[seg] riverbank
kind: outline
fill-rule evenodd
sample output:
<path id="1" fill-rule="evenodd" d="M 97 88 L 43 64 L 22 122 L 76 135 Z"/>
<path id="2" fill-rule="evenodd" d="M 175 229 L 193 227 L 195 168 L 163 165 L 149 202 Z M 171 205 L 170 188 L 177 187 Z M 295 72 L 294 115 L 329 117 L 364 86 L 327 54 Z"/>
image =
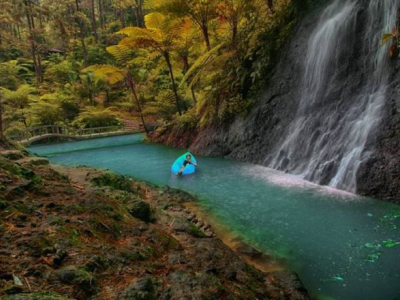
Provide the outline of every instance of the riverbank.
<path id="1" fill-rule="evenodd" d="M 0 246 L 0 292 L 3 299 L 55 299 L 241 299 L 308 299 L 307 293 L 296 276 L 287 272 L 276 272 L 264 273 L 248 265 L 239 255 L 222 243 L 208 223 L 194 214 L 190 206 L 197 200 L 187 193 L 169 188 L 160 188 L 114 174 L 87 168 L 63 168 L 50 166 L 46 159 L 27 156 L 19 151 L 2 151 L 0 174 L 1 194 L 0 209 L 1 231 Z M 255 249 L 242 247 L 242 256 L 259 256 Z"/>

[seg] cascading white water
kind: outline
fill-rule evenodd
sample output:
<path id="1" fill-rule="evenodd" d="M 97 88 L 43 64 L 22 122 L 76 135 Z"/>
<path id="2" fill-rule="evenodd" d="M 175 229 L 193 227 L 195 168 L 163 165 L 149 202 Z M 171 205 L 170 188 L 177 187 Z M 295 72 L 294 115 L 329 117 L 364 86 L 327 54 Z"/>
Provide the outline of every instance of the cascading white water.
<path id="1" fill-rule="evenodd" d="M 299 94 L 299 107 L 295 118 L 289 128 L 288 134 L 275 150 L 273 155 L 267 159 L 271 167 L 300 175 L 308 180 L 353 192 L 356 192 L 356 177 L 360 164 L 371 155 L 367 145 L 373 136 L 381 118 L 388 81 L 387 64 L 389 60 L 387 47 L 380 47 L 380 38 L 383 33 L 390 32 L 396 23 L 397 10 L 400 0 L 369 0 L 367 16 L 361 44 L 355 45 L 351 42 L 357 36 L 357 17 L 361 7 L 360 2 L 365 0 L 336 0 L 325 9 L 316 28 L 309 39 L 307 55 L 305 61 L 303 80 Z M 360 68 L 357 86 L 349 86 L 346 80 L 346 69 L 353 67 L 352 55 L 355 47 L 362 47 L 358 52 L 365 57 L 363 64 Z M 332 106 L 329 102 L 333 95 L 339 99 L 347 95 L 351 98 L 350 105 L 342 105 Z M 339 85 L 345 90 L 358 90 L 354 95 L 339 92 L 331 87 Z M 327 106 L 330 110 L 330 115 L 326 113 Z"/>

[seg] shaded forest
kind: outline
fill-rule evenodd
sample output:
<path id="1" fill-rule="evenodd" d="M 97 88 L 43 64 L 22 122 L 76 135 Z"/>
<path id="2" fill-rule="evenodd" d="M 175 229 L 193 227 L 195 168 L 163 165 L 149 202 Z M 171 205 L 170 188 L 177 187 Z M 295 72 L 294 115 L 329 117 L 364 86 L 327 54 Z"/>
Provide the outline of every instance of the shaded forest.
<path id="1" fill-rule="evenodd" d="M 85 128 L 115 125 L 125 120 L 157 121 L 161 124 L 173 124 L 179 128 L 203 127 L 218 122 L 223 122 L 238 114 L 245 114 L 252 105 L 254 92 L 257 88 L 255 83 L 268 76 L 276 62 L 276 58 L 300 13 L 296 1 L 286 0 L 265 1 L 227 0 L 209 1 L 189 0 L 68 0 L 56 1 L 42 0 L 1 0 L 0 5 L 0 79 L 2 110 L 2 130 L 8 136 L 18 135 L 28 127 L 57 124 Z"/>

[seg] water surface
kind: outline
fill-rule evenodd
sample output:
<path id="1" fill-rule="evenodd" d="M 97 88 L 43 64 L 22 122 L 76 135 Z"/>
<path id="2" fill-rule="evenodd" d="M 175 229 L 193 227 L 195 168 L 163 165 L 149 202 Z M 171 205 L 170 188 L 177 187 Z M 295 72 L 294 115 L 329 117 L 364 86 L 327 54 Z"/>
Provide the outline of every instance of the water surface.
<path id="1" fill-rule="evenodd" d="M 220 158 L 198 157 L 199 169 L 194 175 L 179 177 L 170 174 L 170 167 L 173 161 L 186 151 L 141 142 L 142 135 L 130 135 L 116 137 L 41 146 L 33 146 L 29 149 L 35 153 L 48 156 L 52 163 L 68 165 L 85 165 L 106 169 L 161 185 L 167 185 L 194 193 L 200 197 L 202 207 L 239 235 L 259 249 L 283 259 L 299 274 L 303 282 L 314 296 L 342 300 L 369 299 L 392 300 L 400 297 L 400 206 L 350 194 L 312 184 L 296 177 L 263 167 L 242 163 Z"/>

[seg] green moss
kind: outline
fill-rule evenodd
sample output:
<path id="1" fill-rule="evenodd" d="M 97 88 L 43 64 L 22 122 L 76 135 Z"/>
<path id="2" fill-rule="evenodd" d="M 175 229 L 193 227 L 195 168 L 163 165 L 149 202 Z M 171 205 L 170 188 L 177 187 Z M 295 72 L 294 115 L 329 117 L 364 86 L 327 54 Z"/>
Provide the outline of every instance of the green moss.
<path id="1" fill-rule="evenodd" d="M 6 201 L 2 200 L 0 200 L 0 211 L 3 211 L 6 207 L 7 209 L 8 203 Z"/>
<path id="2" fill-rule="evenodd" d="M 189 226 L 188 233 L 195 237 L 202 238 L 206 237 L 206 236 L 198 227 L 191 223 L 189 223 Z"/>
<path id="3" fill-rule="evenodd" d="M 20 294 L 3 296 L 3 300 L 53 300 L 72 300 L 71 298 L 67 298 L 56 293 L 52 292 L 35 292 L 37 293 L 32 293 L 26 294 L 28 293 Z"/>
<path id="4" fill-rule="evenodd" d="M 74 215 L 75 214 L 81 214 L 85 212 L 85 210 L 81 205 L 75 204 L 73 205 L 66 205 L 64 208 L 64 212 L 70 214 Z"/>
<path id="5" fill-rule="evenodd" d="M 74 246 L 78 246 L 82 244 L 81 239 L 80 241 L 79 235 L 80 235 L 78 230 L 65 227 L 61 227 L 60 229 L 59 227 L 59 231 L 64 234 L 66 239 Z"/>
<path id="6" fill-rule="evenodd" d="M 92 179 L 92 183 L 96 185 L 101 187 L 105 186 L 109 186 L 116 189 L 125 191 L 129 192 L 133 192 L 131 180 L 121 175 L 119 175 L 111 173 L 107 173 L 105 174 L 104 174 L 99 177 Z"/>
<path id="7" fill-rule="evenodd" d="M 158 237 L 160 244 L 163 248 L 163 249 L 168 250 L 174 249 L 175 250 L 179 249 L 181 246 L 179 242 L 179 241 L 168 235 L 162 235 Z"/>
<path id="8" fill-rule="evenodd" d="M 121 251 L 120 256 L 128 260 L 133 261 L 143 261 L 148 259 L 152 257 L 154 253 L 154 250 L 149 246 L 146 246 L 142 247 L 136 247 L 127 251 L 122 252 Z"/>
<path id="9" fill-rule="evenodd" d="M 6 173 L 22 178 L 27 179 L 32 179 L 35 175 L 33 171 L 22 167 L 15 163 L 5 159 L 0 159 L 0 168 L 6 171 Z"/>
<path id="10" fill-rule="evenodd" d="M 116 238 L 120 237 L 121 233 L 120 230 L 121 228 L 119 223 L 117 222 L 106 222 L 102 220 L 98 217 L 94 216 L 89 219 L 89 223 L 92 229 L 97 232 L 111 234 Z"/>
<path id="11" fill-rule="evenodd" d="M 60 281 L 66 284 L 74 285 L 77 288 L 81 290 L 84 294 L 88 295 L 93 294 L 96 290 L 97 286 L 97 282 L 95 277 L 83 267 L 78 268 L 74 266 L 68 266 L 64 268 L 57 271 L 57 274 Z"/>

